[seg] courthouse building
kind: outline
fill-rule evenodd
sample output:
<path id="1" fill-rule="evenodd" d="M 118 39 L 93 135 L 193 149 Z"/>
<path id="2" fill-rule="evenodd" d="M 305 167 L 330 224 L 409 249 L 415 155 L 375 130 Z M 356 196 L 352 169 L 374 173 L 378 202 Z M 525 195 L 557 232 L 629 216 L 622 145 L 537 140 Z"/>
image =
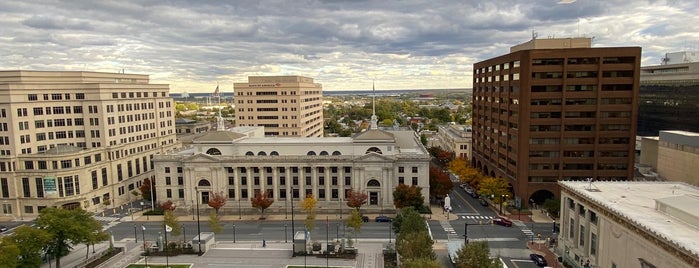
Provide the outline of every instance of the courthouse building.
<path id="1" fill-rule="evenodd" d="M 148 75 L 70 71 L 21 71 L 0 71 L 0 202 L 2 206 L 2 216 L 12 219 L 23 219 L 36 217 L 41 209 L 47 207 L 81 208 L 91 211 L 100 211 L 107 208 L 112 208 L 136 199 L 130 192 L 140 186 L 144 179 L 153 177 L 153 166 L 151 162 L 154 155 L 172 152 L 176 146 L 173 103 L 168 95 L 169 86 L 165 84 L 150 84 Z"/>
<path id="2" fill-rule="evenodd" d="M 602 267 L 619 268 L 626 267 L 659 268 L 663 267 L 682 268 L 699 267 L 699 188 L 684 183 L 672 182 L 632 182 L 622 181 L 616 182 L 606 181 L 602 182 L 560 181 L 561 195 L 561 221 L 556 251 L 567 263 L 576 268 L 591 267 Z"/>
<path id="3" fill-rule="evenodd" d="M 179 213 L 191 213 L 197 203 L 207 209 L 207 203 L 213 193 L 222 193 L 229 198 L 223 210 L 225 214 L 239 214 L 258 213 L 252 208 L 250 199 L 263 192 L 275 202 L 267 211 L 274 213 L 289 213 L 292 200 L 297 204 L 311 193 L 317 200 L 320 213 L 348 213 L 346 200 L 348 191 L 358 191 L 368 195 L 367 204 L 362 207 L 362 213 L 394 212 L 392 192 L 398 184 L 414 185 L 422 188 L 422 194 L 427 204 L 429 195 L 429 166 L 430 156 L 414 131 L 388 131 L 377 129 L 375 116 L 371 128 L 352 137 L 312 138 L 278 137 L 250 137 L 256 131 L 250 131 L 246 134 L 229 131 L 213 131 L 193 140 L 191 147 L 174 154 L 156 156 L 154 160 L 158 189 L 158 201 L 170 200 L 180 209 Z"/>

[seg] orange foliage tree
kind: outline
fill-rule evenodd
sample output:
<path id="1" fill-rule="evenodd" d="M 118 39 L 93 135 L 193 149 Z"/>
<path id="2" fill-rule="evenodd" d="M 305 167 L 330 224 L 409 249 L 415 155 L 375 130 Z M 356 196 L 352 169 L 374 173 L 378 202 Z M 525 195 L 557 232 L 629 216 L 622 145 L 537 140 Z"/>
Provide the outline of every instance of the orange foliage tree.
<path id="1" fill-rule="evenodd" d="M 226 202 L 227 202 L 228 198 L 223 192 L 218 192 L 220 193 L 213 193 L 209 199 L 208 204 L 211 207 L 215 209 L 216 214 L 218 214 L 221 207 L 225 206 Z"/>
<path id="2" fill-rule="evenodd" d="M 399 184 L 396 188 L 393 193 L 393 198 L 395 207 L 399 209 L 406 207 L 411 207 L 416 210 L 420 210 L 424 203 L 424 199 L 421 192 L 421 188 L 413 185 L 409 186 L 404 184 Z"/>
<path id="3" fill-rule="evenodd" d="M 347 206 L 354 208 L 355 208 L 355 210 L 359 211 L 362 205 L 366 204 L 367 198 L 368 200 L 368 195 L 360 191 L 355 191 L 353 190 L 348 192 L 347 201 Z"/>
<path id="4" fill-rule="evenodd" d="M 253 207 L 258 209 L 262 212 L 260 218 L 263 219 L 264 217 L 264 210 L 271 206 L 274 201 L 270 198 L 268 198 L 267 192 L 264 192 L 256 194 L 254 198 L 251 198 L 251 203 Z"/>
<path id="5" fill-rule="evenodd" d="M 446 196 L 452 189 L 453 185 L 449 177 L 449 174 L 443 171 L 435 165 L 430 165 L 429 173 L 430 193 L 432 197 L 440 199 Z"/>

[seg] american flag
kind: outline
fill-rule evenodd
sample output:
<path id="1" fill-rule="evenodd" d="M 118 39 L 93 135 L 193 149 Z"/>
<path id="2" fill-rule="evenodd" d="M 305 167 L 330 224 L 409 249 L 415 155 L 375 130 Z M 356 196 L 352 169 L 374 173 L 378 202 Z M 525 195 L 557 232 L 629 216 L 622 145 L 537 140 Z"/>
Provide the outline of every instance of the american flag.
<path id="1" fill-rule="evenodd" d="M 219 92 L 220 92 L 218 84 L 214 92 L 213 93 L 213 97 L 219 97 Z"/>

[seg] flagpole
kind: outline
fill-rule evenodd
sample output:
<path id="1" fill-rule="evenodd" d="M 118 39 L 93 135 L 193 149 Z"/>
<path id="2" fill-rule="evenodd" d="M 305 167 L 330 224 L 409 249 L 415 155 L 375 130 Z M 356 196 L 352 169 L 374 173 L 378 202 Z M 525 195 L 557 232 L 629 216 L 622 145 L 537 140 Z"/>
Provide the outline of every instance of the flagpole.
<path id="1" fill-rule="evenodd" d="M 164 224 L 164 228 L 165 242 L 165 248 L 166 264 L 165 268 L 169 268 L 169 264 L 168 247 L 168 243 L 167 232 L 168 234 L 167 226 L 168 228 L 167 224 Z"/>

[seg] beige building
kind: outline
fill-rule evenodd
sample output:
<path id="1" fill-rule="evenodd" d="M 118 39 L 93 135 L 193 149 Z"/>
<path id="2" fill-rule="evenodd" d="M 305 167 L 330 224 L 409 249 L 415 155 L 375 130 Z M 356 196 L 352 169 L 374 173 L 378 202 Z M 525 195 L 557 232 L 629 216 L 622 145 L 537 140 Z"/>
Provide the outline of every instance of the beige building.
<path id="1" fill-rule="evenodd" d="M 699 200 L 699 188 L 684 183 L 670 182 L 659 182 L 597 181 L 593 182 L 577 181 L 560 181 L 561 195 L 561 227 L 556 250 L 563 260 L 575 267 L 603 267 L 620 268 L 624 267 L 665 268 L 699 267 Z"/>
<path id="2" fill-rule="evenodd" d="M 345 213 L 349 211 L 346 203 L 347 193 L 352 190 L 365 193 L 368 197 L 367 204 L 362 207 L 362 213 L 394 212 L 392 191 L 400 184 L 420 186 L 426 205 L 429 197 L 429 166 L 430 156 L 414 131 L 386 131 L 377 129 L 374 121 L 373 128 L 351 137 L 329 137 L 307 138 L 283 137 L 250 137 L 255 131 L 249 131 L 245 134 L 229 131 L 211 131 L 194 140 L 192 146 L 175 154 L 156 156 L 154 161 L 158 188 L 158 200 L 170 200 L 180 209 L 180 213 L 191 213 L 197 203 L 203 208 L 208 208 L 208 201 L 213 193 L 222 193 L 228 196 L 228 201 L 223 209 L 224 214 L 239 214 L 260 213 L 251 206 L 250 199 L 264 191 L 274 202 L 267 212 L 280 214 L 289 213 L 291 201 L 297 204 L 309 194 L 313 194 L 318 201 L 319 213 Z"/>
<path id="3" fill-rule="evenodd" d="M 234 83 L 234 94 L 236 115 L 235 126 L 264 126 L 266 136 L 297 137 L 323 137 L 323 129 L 322 85 L 314 82 L 312 78 L 297 76 L 250 76 L 247 83 Z"/>
<path id="4" fill-rule="evenodd" d="M 144 179 L 153 177 L 151 158 L 155 155 L 171 152 L 176 146 L 173 102 L 168 95 L 169 87 L 165 84 L 150 84 L 148 75 L 112 73 L 65 71 L 0 71 L 0 201 L 2 205 L 2 216 L 14 219 L 24 219 L 36 217 L 42 208 L 53 206 L 72 208 L 79 207 L 92 212 L 121 205 L 137 198 L 129 192 L 139 187 Z"/>
<path id="5" fill-rule="evenodd" d="M 454 152 L 455 157 L 463 158 L 470 162 L 471 156 L 472 134 L 472 130 L 470 126 L 449 124 L 449 125 L 438 126 L 437 145 L 444 150 Z"/>
<path id="6" fill-rule="evenodd" d="M 684 182 L 695 185 L 699 185 L 699 133 L 683 131 L 660 131 L 659 137 L 643 137 L 641 148 L 640 163 L 650 166 L 656 171 L 661 178 L 666 180 Z"/>

